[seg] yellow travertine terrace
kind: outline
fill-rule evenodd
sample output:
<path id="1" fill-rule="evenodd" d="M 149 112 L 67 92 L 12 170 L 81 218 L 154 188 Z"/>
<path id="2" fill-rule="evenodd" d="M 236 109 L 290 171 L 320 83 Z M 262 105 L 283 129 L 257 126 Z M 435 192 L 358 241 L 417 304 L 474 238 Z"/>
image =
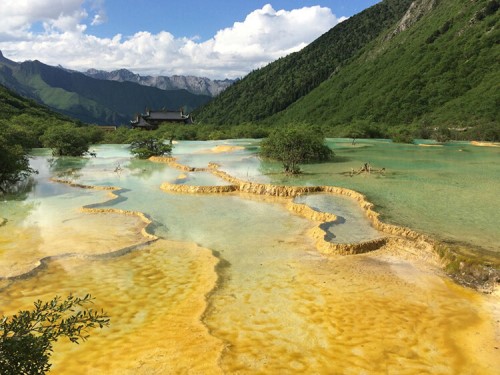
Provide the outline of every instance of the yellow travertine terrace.
<path id="1" fill-rule="evenodd" d="M 54 347 L 52 374 L 482 374 L 495 374 L 500 367 L 499 344 L 500 305 L 497 291 L 487 296 L 455 284 L 443 273 L 441 261 L 435 252 L 436 236 L 430 231 L 426 232 L 384 221 L 366 196 L 345 186 L 335 187 L 335 178 L 343 185 L 350 179 L 358 186 L 372 178 L 375 185 L 383 183 L 370 176 L 349 177 L 330 173 L 330 185 L 319 171 L 317 181 L 277 184 L 277 177 L 256 167 L 251 141 L 178 143 L 173 158 L 159 158 L 149 161 L 130 160 L 127 150 L 118 146 L 98 146 L 97 158 L 84 161 L 78 170 L 68 170 L 64 164 L 49 167 L 43 153 L 32 161 L 41 172 L 32 191 L 21 201 L 10 200 L 1 203 L 0 250 L 0 313 L 8 315 L 31 306 L 36 299 L 48 300 L 55 295 L 92 293 L 97 306 L 111 315 L 111 327 L 92 332 L 88 341 L 78 346 L 61 339 Z M 444 152 L 435 148 L 414 147 L 420 152 Z"/>

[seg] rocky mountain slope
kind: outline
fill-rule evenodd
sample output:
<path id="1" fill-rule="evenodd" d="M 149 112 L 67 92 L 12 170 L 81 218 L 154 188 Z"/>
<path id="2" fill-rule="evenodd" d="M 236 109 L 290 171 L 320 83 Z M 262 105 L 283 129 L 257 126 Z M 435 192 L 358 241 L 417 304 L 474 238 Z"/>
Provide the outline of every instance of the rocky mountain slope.
<path id="1" fill-rule="evenodd" d="M 143 76 L 134 73 L 126 69 L 115 70 L 110 72 L 94 69 L 90 69 L 83 73 L 90 77 L 98 79 L 125 82 L 125 81 L 134 82 L 142 85 L 154 87 L 165 90 L 184 89 L 194 94 L 201 95 L 206 95 L 214 97 L 218 95 L 228 87 L 235 81 L 227 79 L 224 80 L 212 80 L 206 77 L 184 76 L 178 75 L 170 76 Z"/>

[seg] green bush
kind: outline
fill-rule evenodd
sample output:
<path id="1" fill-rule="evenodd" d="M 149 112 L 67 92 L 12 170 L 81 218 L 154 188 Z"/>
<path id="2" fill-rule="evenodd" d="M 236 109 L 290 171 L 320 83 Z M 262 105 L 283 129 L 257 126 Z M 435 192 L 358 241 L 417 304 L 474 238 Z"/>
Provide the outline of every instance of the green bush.
<path id="1" fill-rule="evenodd" d="M 141 159 L 146 159 L 152 156 L 157 156 L 170 155 L 172 150 L 172 144 L 166 144 L 167 139 L 161 137 L 157 135 L 157 133 L 150 131 L 138 130 L 131 132 L 131 140 L 130 145 L 132 154 Z"/>
<path id="2" fill-rule="evenodd" d="M 81 156 L 88 152 L 90 141 L 89 137 L 85 132 L 85 128 L 81 128 L 67 124 L 69 125 L 54 126 L 47 129 L 47 130 L 40 138 L 44 147 L 51 148 L 54 156 Z"/>
<path id="3" fill-rule="evenodd" d="M 413 143 L 414 139 L 414 137 L 413 133 L 410 128 L 404 127 L 397 127 L 399 128 L 395 128 L 391 129 L 391 138 L 393 142 L 400 143 Z"/>
<path id="4" fill-rule="evenodd" d="M 291 124 L 287 126 L 278 128 L 271 132 L 268 138 L 264 139 L 261 144 L 260 156 L 272 159 L 282 162 L 285 173 L 292 174 L 300 173 L 300 169 L 299 164 L 317 161 L 323 161 L 330 160 L 334 155 L 333 151 L 324 144 L 325 139 L 322 133 L 317 129 L 303 126 L 303 124 Z"/>

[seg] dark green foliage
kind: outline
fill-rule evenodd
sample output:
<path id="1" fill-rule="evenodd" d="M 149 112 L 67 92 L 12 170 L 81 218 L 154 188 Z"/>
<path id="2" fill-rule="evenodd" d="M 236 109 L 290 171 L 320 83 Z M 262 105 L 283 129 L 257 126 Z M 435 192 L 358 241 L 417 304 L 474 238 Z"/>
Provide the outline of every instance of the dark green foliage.
<path id="1" fill-rule="evenodd" d="M 88 152 L 90 140 L 86 132 L 85 128 L 80 128 L 70 125 L 62 125 L 55 127 L 50 127 L 40 138 L 44 147 L 51 148 L 54 156 L 81 156 Z"/>
<path id="2" fill-rule="evenodd" d="M 131 131 L 130 142 L 130 146 L 132 154 L 141 159 L 146 159 L 152 156 L 157 156 L 170 155 L 172 149 L 172 145 L 165 142 L 168 142 L 168 140 L 151 131 L 139 130 Z"/>
<path id="3" fill-rule="evenodd" d="M 388 134 L 387 129 L 379 124 L 375 124 L 372 120 L 354 120 L 353 122 L 347 125 L 339 126 L 334 127 L 323 124 L 322 129 L 326 136 L 331 137 L 358 138 L 387 138 Z"/>
<path id="4" fill-rule="evenodd" d="M 422 123 L 415 129 L 414 134 L 414 138 L 417 139 L 430 139 L 432 135 L 432 128 L 430 127 L 424 122 L 425 123 Z"/>
<path id="5" fill-rule="evenodd" d="M 442 143 L 451 140 L 451 130 L 447 128 L 443 127 L 439 127 L 441 128 L 438 128 L 433 132 L 432 137 L 434 139 L 438 142 Z"/>
<path id="6" fill-rule="evenodd" d="M 476 19 L 477 21 L 481 21 L 485 18 L 495 13 L 500 7 L 500 2 L 497 0 L 490 0 L 484 8 L 479 11 L 476 15 Z"/>
<path id="7" fill-rule="evenodd" d="M 125 144 L 129 143 L 130 129 L 126 127 L 118 127 L 115 131 L 107 132 L 104 133 L 103 142 L 102 140 L 103 143 L 112 144 Z"/>
<path id="8" fill-rule="evenodd" d="M 208 125 L 201 125 L 197 124 L 193 125 L 167 124 L 160 125 L 158 129 L 152 131 L 148 131 L 149 134 L 168 140 L 217 140 L 226 139 L 249 138 L 265 138 L 269 133 L 270 129 L 266 126 L 248 123 L 232 126 Z M 116 131 L 105 133 L 103 143 L 120 143 L 124 144 L 132 142 L 135 132 L 123 127 L 119 127 Z"/>
<path id="9" fill-rule="evenodd" d="M 10 126 L 14 127 L 29 137 L 30 145 L 24 144 L 24 146 L 35 147 L 43 147 L 39 137 L 50 127 L 55 127 L 65 125 L 70 125 L 82 127 L 84 124 L 52 111 L 46 107 L 39 104 L 34 101 L 21 97 L 0 84 L 0 119 L 5 121 L 0 122 L 0 130 L 5 126 Z"/>
<path id="10" fill-rule="evenodd" d="M 17 125 L 24 128 L 26 132 L 31 132 L 36 139 L 50 126 L 57 126 L 63 124 L 74 124 L 83 127 L 83 123 L 70 119 L 47 108 L 32 100 L 27 99 L 20 96 L 0 84 L 0 120 L 8 120 L 6 123 L 13 125 Z M 40 144 L 37 139 L 35 147 L 41 147 L 41 142 Z"/>
<path id="11" fill-rule="evenodd" d="M 374 39 L 389 26 L 395 23 L 404 13 L 412 0 L 386 0 L 341 23 L 299 52 L 291 54 L 272 63 L 261 69 L 254 71 L 227 89 L 211 102 L 196 112 L 195 116 L 199 122 L 219 124 L 239 124 L 251 121 L 260 121 L 283 110 L 318 86 L 329 77 L 334 75 L 368 43 Z"/>
<path id="12" fill-rule="evenodd" d="M 89 329 L 102 328 L 109 325 L 109 317 L 102 311 L 96 311 L 87 307 L 94 299 L 88 294 L 82 298 L 70 296 L 63 300 L 58 296 L 48 302 L 38 301 L 34 303 L 34 309 L 20 311 L 12 317 L 2 317 L 0 324 L 0 367 L 2 375 L 37 374 L 44 374 L 49 371 L 51 366 L 49 362 L 50 356 L 53 349 L 53 343 L 62 337 L 67 337 L 71 342 L 78 343 L 87 339 Z"/>
<path id="13" fill-rule="evenodd" d="M 325 139 L 319 130 L 302 126 L 302 124 L 292 124 L 287 126 L 276 129 L 265 139 L 261 143 L 260 154 L 262 157 L 280 161 L 283 165 L 285 173 L 294 174 L 300 173 L 300 169 L 299 164 L 317 161 L 326 161 L 331 159 L 334 154 L 332 150 L 324 144 Z"/>
<path id="14" fill-rule="evenodd" d="M 18 183 L 23 180 L 35 171 L 30 167 L 28 153 L 28 149 L 32 141 L 28 135 L 21 129 L 9 126 L 1 120 L 0 125 L 2 132 L 0 135 L 0 193 L 6 193 Z"/>
<path id="15" fill-rule="evenodd" d="M 472 139 L 480 141 L 485 141 L 500 142 L 500 126 L 496 123 L 489 123 L 491 124 L 486 124 L 469 129 L 465 132 L 459 134 L 456 138 L 461 140 L 468 139 Z"/>
<path id="16" fill-rule="evenodd" d="M 269 128 L 266 126 L 248 123 L 243 123 L 243 124 L 231 126 L 213 125 L 196 125 L 191 128 L 191 139 L 204 140 L 210 139 L 211 140 L 243 138 L 265 138 L 269 133 Z M 182 138 L 183 133 L 179 134 L 176 131 L 176 138 L 178 134 L 180 136 L 176 139 L 189 139 L 187 138 Z"/>
<path id="17" fill-rule="evenodd" d="M 426 43 L 430 44 L 431 43 L 432 43 L 439 37 L 447 32 L 451 27 L 453 23 L 452 20 L 449 20 L 445 22 L 445 23 L 442 27 L 437 30 L 427 38 Z"/>
<path id="18" fill-rule="evenodd" d="M 30 128 L 25 126 L 20 125 L 14 121 L 0 120 L 0 124 L 1 134 L 7 139 L 10 144 L 16 144 L 21 146 L 24 150 L 28 150 L 39 145 L 38 134 Z"/>
<path id="19" fill-rule="evenodd" d="M 393 142 L 400 143 L 413 143 L 414 137 L 414 136 L 412 132 L 409 128 L 402 127 L 398 127 L 400 128 L 396 128 L 392 129 L 392 133 L 391 138 Z"/>
<path id="20" fill-rule="evenodd" d="M 182 126 L 174 125 L 170 127 L 164 127 L 160 129 L 164 131 L 163 132 L 167 137 L 179 140 L 197 140 L 197 132 L 199 128 L 195 126 Z"/>
<path id="21" fill-rule="evenodd" d="M 85 126 L 81 123 L 73 121 L 42 106 L 33 101 L 21 97 L 0 85 L 0 192 L 4 193 L 17 187 L 18 183 L 36 171 L 29 167 L 29 153 L 31 148 L 38 147 L 52 147 L 54 155 L 59 156 L 67 155 L 74 156 L 80 156 L 87 152 L 90 143 L 100 142 L 104 136 L 104 132 L 96 126 Z"/>
<path id="22" fill-rule="evenodd" d="M 104 139 L 105 135 L 105 131 L 103 130 L 98 126 L 92 125 L 93 126 L 88 126 L 81 129 L 85 136 L 89 142 L 89 143 L 94 144 L 101 143 Z"/>
<path id="23" fill-rule="evenodd" d="M 60 126 L 75 126 L 75 123 L 60 115 L 55 113 L 44 107 L 32 101 L 23 98 L 0 85 L 0 192 L 5 193 L 16 188 L 19 183 L 27 178 L 30 174 L 35 172 L 29 165 L 29 159 L 28 155 L 31 148 L 36 147 L 42 147 L 40 136 L 51 126 L 55 127 Z"/>

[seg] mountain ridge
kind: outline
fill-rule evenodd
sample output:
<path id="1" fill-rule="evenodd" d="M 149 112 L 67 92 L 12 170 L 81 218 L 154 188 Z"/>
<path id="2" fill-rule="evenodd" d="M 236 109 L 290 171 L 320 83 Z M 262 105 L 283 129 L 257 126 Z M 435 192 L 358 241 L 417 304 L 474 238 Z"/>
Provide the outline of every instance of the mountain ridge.
<path id="1" fill-rule="evenodd" d="M 199 122 L 225 126 L 253 122 L 267 126 L 277 126 L 291 122 L 320 125 L 328 135 L 347 136 L 349 127 L 368 128 L 381 127 L 383 131 L 376 134 L 387 136 L 387 130 L 392 127 L 405 127 L 433 129 L 437 127 L 486 127 L 499 134 L 500 99 L 498 62 L 500 58 L 499 0 L 417 0 L 413 1 L 395 0 L 384 0 L 338 25 L 300 51 L 278 60 L 259 70 L 251 73 L 195 112 Z M 292 85 L 308 75 L 321 81 L 314 85 Z M 320 70 L 317 65 L 306 63 L 314 58 L 325 63 L 329 69 Z M 363 35 L 369 26 L 381 26 L 370 35 Z M 291 100 L 277 105 L 283 96 Z M 357 38 L 361 38 L 359 43 L 353 43 Z M 392 9 L 392 17 L 387 11 Z"/>
<path id="2" fill-rule="evenodd" d="M 206 95 L 214 97 L 218 95 L 228 87 L 236 81 L 227 79 L 223 80 L 214 80 L 204 77 L 198 77 L 190 75 L 186 76 L 182 75 L 164 76 L 159 75 L 155 76 L 148 75 L 144 76 L 134 73 L 127 69 L 121 69 L 110 71 L 111 72 L 95 69 L 89 69 L 82 73 L 93 78 L 105 80 L 110 80 L 122 82 L 127 81 L 134 82 L 142 85 L 154 87 L 165 90 L 180 89 L 184 89 L 194 94 L 202 95 Z"/>
<path id="3" fill-rule="evenodd" d="M 199 120 L 208 123 L 223 125 L 248 122 L 261 121 L 285 109 L 315 88 L 338 71 L 366 45 L 392 25 L 399 21 L 411 4 L 413 0 L 386 0 L 361 12 L 338 24 L 301 50 L 281 58 L 261 68 L 250 73 L 241 80 L 235 83 L 206 105 L 196 111 L 196 115 Z"/>
<path id="4" fill-rule="evenodd" d="M 433 4 L 432 8 L 419 15 L 413 14 L 417 19 L 412 26 L 401 32 L 394 34 L 398 27 L 389 29 L 364 49 L 357 57 L 335 75 L 281 113 L 275 115 L 269 120 L 278 123 L 293 121 L 307 121 L 312 116 L 327 129 L 352 124 L 367 127 L 379 125 L 390 126 L 411 126 L 421 128 L 490 126 L 499 130 L 500 102 L 498 59 L 500 55 L 500 41 L 498 0 L 477 0 L 472 3 L 467 0 L 440 1 L 432 0 L 415 1 L 416 6 Z"/>
<path id="5" fill-rule="evenodd" d="M 167 107 L 171 109 L 183 108 L 186 113 L 211 100 L 210 96 L 193 94 L 183 89 L 170 90 L 168 91 L 131 82 L 120 82 L 95 79 L 87 76 L 82 73 L 44 64 L 37 60 L 17 63 L 6 58 L 2 55 L 0 59 L 0 83 L 18 94 L 46 105 L 58 112 L 87 123 L 114 125 L 128 124 L 135 114 L 143 111 L 147 107 L 156 109 Z"/>

